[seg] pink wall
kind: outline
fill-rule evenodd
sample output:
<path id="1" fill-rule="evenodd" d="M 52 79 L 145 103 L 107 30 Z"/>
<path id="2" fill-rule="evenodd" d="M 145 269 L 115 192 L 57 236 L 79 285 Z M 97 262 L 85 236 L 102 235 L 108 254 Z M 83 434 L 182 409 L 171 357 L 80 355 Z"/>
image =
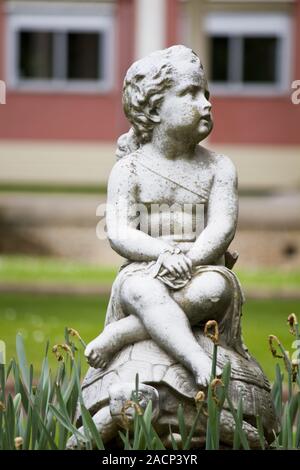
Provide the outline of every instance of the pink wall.
<path id="1" fill-rule="evenodd" d="M 179 7 L 179 3 L 178 5 L 179 0 L 166 0 L 167 2 L 167 22 L 166 29 L 167 27 L 166 37 L 167 35 L 166 47 L 169 47 L 173 45 L 178 43 L 178 29 Z"/>
<path id="2" fill-rule="evenodd" d="M 126 132 L 130 125 L 125 116 L 122 109 L 122 93 L 123 81 L 127 70 L 134 58 L 134 42 L 135 32 L 134 28 L 135 22 L 135 0 L 119 0 L 118 7 L 118 15 L 117 19 L 118 25 L 118 52 L 117 56 L 119 65 L 118 66 L 117 81 L 118 79 L 116 98 L 116 109 L 117 107 L 116 115 L 117 125 L 116 127 L 117 137 L 122 133 Z"/>
<path id="3" fill-rule="evenodd" d="M 41 94 L 17 93 L 7 93 L 7 102 L 4 113 L 0 115 L 0 138 L 11 139 L 28 139 L 87 140 L 112 140 L 115 136 L 116 115 L 115 111 L 115 97 L 112 93 L 106 96 L 88 95 Z"/>
<path id="4" fill-rule="evenodd" d="M 107 94 L 77 94 L 49 93 L 26 93 L 11 91 L 7 93 L 7 104 L 0 110 L 0 139 L 31 139 L 77 140 L 108 141 L 115 140 L 118 135 L 128 127 L 123 117 L 120 105 L 121 94 L 120 90 L 121 81 L 116 78 L 113 90 Z M 117 50 L 114 55 L 116 77 L 123 76 L 125 70 L 132 61 L 133 53 L 133 32 L 134 18 L 133 14 L 134 0 L 119 0 L 117 12 Z M 0 67 L 4 57 L 3 37 L 0 37 L 2 47 L 0 53 Z M 3 34 L 3 28 L 0 22 L 0 34 Z"/>
<path id="5" fill-rule="evenodd" d="M 291 101 L 291 93 L 283 97 L 231 97 L 215 97 L 212 101 L 214 118 L 216 125 L 211 137 L 211 141 L 217 143 L 258 144 L 291 145 L 300 145 L 300 105 L 294 105 Z M 296 0 L 294 15 L 295 20 L 294 25 L 294 70 L 292 81 L 297 79 L 300 80 L 300 0 Z"/>
<path id="6" fill-rule="evenodd" d="M 211 141 L 217 143 L 252 144 L 296 145 L 300 144 L 300 105 L 297 106 L 292 104 L 290 97 L 282 98 L 247 98 L 243 97 L 229 98 L 223 98 L 220 97 L 212 99 L 214 120 L 216 124 L 211 137 Z"/>
<path id="7" fill-rule="evenodd" d="M 116 81 L 114 89 L 107 95 L 59 94 L 8 92 L 6 105 L 0 107 L 0 139 L 28 139 L 113 141 L 129 127 L 121 108 L 121 95 L 122 81 L 126 70 L 134 56 L 134 12 L 135 0 L 119 0 L 117 11 L 117 49 L 114 56 L 116 68 Z M 212 142 L 221 143 L 254 144 L 300 144 L 300 107 L 292 104 L 289 95 L 282 97 L 264 98 L 231 97 L 214 97 L 213 102 L 213 111 L 216 125 L 211 137 Z M 177 43 L 178 0 L 167 0 L 168 23 L 167 30 L 167 45 Z M 300 0 L 297 0 L 295 6 L 295 72 L 293 80 L 300 79 Z M 4 25 L 3 4 L 0 0 L 0 79 L 4 77 Z"/>

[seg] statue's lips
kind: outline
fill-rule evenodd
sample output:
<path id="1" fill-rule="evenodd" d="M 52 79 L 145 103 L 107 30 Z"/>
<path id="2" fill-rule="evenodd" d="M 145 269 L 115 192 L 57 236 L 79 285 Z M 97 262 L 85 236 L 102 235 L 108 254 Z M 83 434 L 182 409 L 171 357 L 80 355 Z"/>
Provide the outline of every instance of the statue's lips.
<path id="1" fill-rule="evenodd" d="M 211 115 L 206 115 L 202 116 L 200 120 L 201 122 L 204 121 L 211 123 L 212 120 Z"/>

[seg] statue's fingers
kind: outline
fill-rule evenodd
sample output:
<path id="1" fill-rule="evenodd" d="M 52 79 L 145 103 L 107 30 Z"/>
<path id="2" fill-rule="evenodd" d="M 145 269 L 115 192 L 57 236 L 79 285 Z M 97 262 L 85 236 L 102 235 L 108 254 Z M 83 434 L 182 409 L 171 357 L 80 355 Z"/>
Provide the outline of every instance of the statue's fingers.
<path id="1" fill-rule="evenodd" d="M 177 275 L 181 276 L 179 277 L 185 276 L 185 272 L 183 268 L 180 263 L 181 262 L 177 262 L 175 266 L 174 267 L 176 271 Z"/>
<path id="2" fill-rule="evenodd" d="M 183 267 L 184 267 L 185 272 L 187 272 L 191 273 L 191 263 L 187 258 L 183 253 L 180 258 L 180 262 Z"/>
<path id="3" fill-rule="evenodd" d="M 182 259 L 179 259 L 178 262 L 178 269 L 180 272 L 180 276 L 185 279 L 189 279 L 190 277 L 189 267 L 186 265 Z"/>
<path id="4" fill-rule="evenodd" d="M 164 268 L 159 274 L 160 276 L 164 276 L 165 275 L 169 272 L 168 269 Z"/>
<path id="5" fill-rule="evenodd" d="M 188 256 L 184 255 L 183 256 L 186 263 L 189 267 L 190 272 L 192 273 L 193 265 L 192 261 Z"/>
<path id="6" fill-rule="evenodd" d="M 178 274 L 177 271 L 174 266 L 168 266 L 170 267 L 166 268 L 170 273 L 171 274 L 176 277 L 177 277 Z"/>
<path id="7" fill-rule="evenodd" d="M 184 271 L 185 276 L 189 279 L 191 279 L 191 274 L 189 266 L 185 261 L 184 259 L 180 261 L 182 268 Z"/>

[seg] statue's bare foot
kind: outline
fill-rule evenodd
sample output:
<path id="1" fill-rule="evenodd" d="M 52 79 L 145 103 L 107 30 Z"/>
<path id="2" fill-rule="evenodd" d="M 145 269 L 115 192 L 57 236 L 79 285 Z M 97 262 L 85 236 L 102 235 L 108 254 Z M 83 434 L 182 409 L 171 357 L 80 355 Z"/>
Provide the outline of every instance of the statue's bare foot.
<path id="1" fill-rule="evenodd" d="M 104 331 L 97 337 L 87 345 L 84 353 L 90 366 L 96 368 L 100 368 L 104 369 L 107 365 L 111 359 L 115 352 L 113 347 L 113 343 L 111 335 L 110 335 L 107 326 Z"/>
<path id="2" fill-rule="evenodd" d="M 202 358 L 198 357 L 198 365 L 196 370 L 194 370 L 195 380 L 197 385 L 201 388 L 208 386 L 211 380 L 212 372 L 212 363 L 209 357 L 205 355 L 204 353 Z M 216 376 L 220 376 L 222 373 L 221 369 L 218 366 L 216 369 Z"/>
<path id="3" fill-rule="evenodd" d="M 68 440 L 66 446 L 66 450 L 82 450 L 86 448 L 86 445 L 84 441 L 76 438 L 73 434 Z"/>

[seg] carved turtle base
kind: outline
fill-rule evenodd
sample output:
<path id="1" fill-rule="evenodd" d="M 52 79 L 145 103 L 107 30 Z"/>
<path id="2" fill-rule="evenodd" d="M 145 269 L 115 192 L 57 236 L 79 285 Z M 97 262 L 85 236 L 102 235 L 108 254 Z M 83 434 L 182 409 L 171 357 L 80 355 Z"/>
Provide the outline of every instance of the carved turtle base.
<path id="1" fill-rule="evenodd" d="M 167 354 L 151 340 L 145 340 L 126 347 L 118 353 L 105 370 L 90 368 L 82 384 L 82 392 L 85 405 L 91 413 L 104 442 L 108 447 L 118 445 L 118 430 L 124 427 L 124 404 L 131 399 L 131 394 L 135 389 L 136 373 L 139 378 L 140 404 L 145 409 L 150 398 L 153 404 L 153 425 L 167 448 L 172 446 L 169 431 L 170 424 L 179 446 L 181 441 L 177 419 L 178 404 L 183 404 L 187 430 L 191 429 L 197 412 L 194 398 L 199 390 L 191 373 Z M 276 416 L 270 393 L 270 384 L 259 365 L 252 357 L 246 359 L 236 352 L 221 346 L 218 346 L 217 365 L 222 369 L 226 363 L 231 362 L 231 377 L 229 387 L 229 395 L 235 408 L 242 396 L 244 415 L 243 428 L 246 434 L 251 448 L 259 448 L 260 444 L 256 424 L 256 417 L 260 416 L 265 436 L 266 442 L 272 442 L 277 428 Z M 225 401 L 220 424 L 220 441 L 223 446 L 232 447 L 235 423 L 228 405 Z M 206 427 L 206 417 L 203 413 L 199 420 L 191 447 L 203 447 L 205 443 Z M 213 345 L 200 328 L 194 328 L 194 333 L 199 343 L 208 355 L 212 357 Z M 76 418 L 77 427 L 82 426 L 80 408 L 78 407 Z M 78 444 L 73 436 L 69 441 L 68 448 L 77 448 Z M 133 410 L 126 410 L 127 424 L 133 419 Z"/>

